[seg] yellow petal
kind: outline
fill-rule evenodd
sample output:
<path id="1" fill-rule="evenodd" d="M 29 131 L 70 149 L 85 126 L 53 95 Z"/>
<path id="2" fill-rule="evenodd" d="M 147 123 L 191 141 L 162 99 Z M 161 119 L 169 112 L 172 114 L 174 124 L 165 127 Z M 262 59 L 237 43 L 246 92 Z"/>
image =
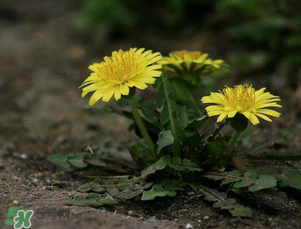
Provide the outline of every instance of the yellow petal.
<path id="1" fill-rule="evenodd" d="M 111 99 L 115 91 L 115 88 L 117 87 L 110 87 L 112 88 L 108 88 L 104 93 L 103 98 L 102 96 L 102 101 L 107 102 Z"/>
<path id="2" fill-rule="evenodd" d="M 222 114 L 223 113 L 225 112 L 222 110 L 216 110 L 214 111 L 209 111 L 208 114 L 209 118 L 210 117 Z"/>
<path id="3" fill-rule="evenodd" d="M 253 114 L 249 112 L 244 112 L 243 114 L 249 121 L 250 119 L 250 121 L 253 125 L 257 125 L 259 122 L 258 118 Z"/>
<path id="4" fill-rule="evenodd" d="M 92 106 L 94 106 L 97 101 L 102 98 L 103 94 L 103 91 L 102 90 L 98 90 L 94 92 L 89 101 L 89 105 Z"/>
<path id="5" fill-rule="evenodd" d="M 228 114 L 228 118 L 233 118 L 236 114 L 238 111 L 236 110 L 232 111 L 229 111 Z"/>
<path id="6" fill-rule="evenodd" d="M 129 93 L 129 86 L 125 84 L 120 84 L 120 91 L 122 95 L 128 95 Z"/>
<path id="7" fill-rule="evenodd" d="M 273 110 L 267 109 L 261 109 L 257 111 L 259 113 L 269 115 L 275 117 L 279 117 L 281 114 L 280 113 Z"/>
<path id="8" fill-rule="evenodd" d="M 116 87 L 115 89 L 114 96 L 116 101 L 118 101 L 121 97 L 120 87 Z"/>
<path id="9" fill-rule="evenodd" d="M 262 114 L 256 113 L 256 117 L 257 116 L 269 122 L 272 122 L 272 120 L 268 117 L 267 116 Z"/>
<path id="10" fill-rule="evenodd" d="M 221 122 L 222 121 L 227 117 L 228 113 L 229 112 L 224 112 L 218 117 L 217 122 Z"/>

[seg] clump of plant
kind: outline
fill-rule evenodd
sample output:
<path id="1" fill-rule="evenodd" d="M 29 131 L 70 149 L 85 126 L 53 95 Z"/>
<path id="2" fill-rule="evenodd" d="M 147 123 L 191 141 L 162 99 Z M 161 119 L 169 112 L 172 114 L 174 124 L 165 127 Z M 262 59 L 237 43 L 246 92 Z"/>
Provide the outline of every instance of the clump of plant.
<path id="1" fill-rule="evenodd" d="M 110 57 L 105 57 L 103 62 L 94 64 L 89 67 L 92 72 L 80 87 L 84 98 L 88 93 L 93 93 L 88 104 L 93 107 L 99 99 L 106 102 L 112 99 L 116 100 L 119 108 L 112 107 L 107 110 L 121 115 L 133 121 L 132 127 L 139 139 L 127 148 L 135 165 L 133 172 L 126 175 L 111 177 L 101 182 L 92 182 L 83 185 L 77 190 L 90 193 L 79 196 L 66 203 L 71 205 L 90 206 L 96 207 L 115 204 L 124 199 L 131 199 L 140 196 L 141 201 L 148 201 L 164 197 L 173 197 L 185 190 L 190 189 L 198 196 L 202 196 L 213 204 L 215 208 L 229 211 L 233 216 L 246 217 L 252 217 L 251 209 L 241 204 L 235 197 L 246 192 L 274 191 L 287 186 L 301 190 L 301 176 L 298 172 L 291 169 L 276 170 L 275 168 L 247 168 L 241 159 L 236 156 L 235 145 L 241 133 L 245 131 L 250 122 L 253 126 L 259 124 L 259 118 L 271 122 L 270 117 L 279 117 L 280 113 L 272 109 L 282 107 L 278 104 L 280 98 L 271 94 L 264 88 L 256 90 L 250 85 L 239 85 L 232 87 L 226 87 L 221 91 L 212 93 L 199 99 L 204 87 L 202 81 L 206 74 L 213 76 L 223 71 L 227 71 L 227 65 L 221 60 L 215 60 L 209 59 L 207 54 L 199 52 L 180 51 L 172 52 L 169 57 L 162 57 L 160 53 L 148 50 L 133 48 L 127 51 L 120 50 L 113 52 Z M 60 154 L 51 156 L 49 160 L 61 166 L 66 167 L 72 166 L 82 168 L 90 166 L 97 166 L 105 168 L 112 160 L 108 154 L 83 152 L 79 154 L 71 155 Z M 145 90 L 149 85 L 153 85 L 155 92 L 154 98 L 151 102 L 143 100 L 137 95 L 136 90 Z M 221 130 L 226 126 L 230 126 L 234 130 L 232 135 L 221 134 Z M 203 113 L 201 103 L 210 104 Z M 214 116 L 217 116 L 218 127 L 214 128 Z M 231 199 L 224 191 L 231 192 Z M 221 185 L 216 187 L 216 181 Z"/>

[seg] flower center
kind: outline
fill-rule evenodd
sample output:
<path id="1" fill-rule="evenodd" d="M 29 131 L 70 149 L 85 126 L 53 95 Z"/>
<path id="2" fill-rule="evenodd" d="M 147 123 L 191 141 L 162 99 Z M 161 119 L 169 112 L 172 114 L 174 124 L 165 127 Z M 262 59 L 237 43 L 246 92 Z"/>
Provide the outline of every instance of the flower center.
<path id="1" fill-rule="evenodd" d="M 223 91 L 222 93 L 224 94 L 226 102 L 230 105 L 229 106 L 237 110 L 242 112 L 247 111 L 252 108 L 252 107 L 255 103 L 255 89 L 250 85 L 238 85 L 240 86 L 236 86 L 233 88 L 226 87 Z"/>
<path id="2" fill-rule="evenodd" d="M 102 63 L 100 67 L 99 71 L 103 80 L 107 81 L 111 81 L 113 83 L 121 84 L 126 82 L 133 77 L 136 72 L 137 74 L 138 66 L 137 60 L 135 57 L 134 53 L 128 52 L 129 51 L 124 52 L 122 50 L 118 52 L 114 52 L 111 57 L 106 57 Z"/>

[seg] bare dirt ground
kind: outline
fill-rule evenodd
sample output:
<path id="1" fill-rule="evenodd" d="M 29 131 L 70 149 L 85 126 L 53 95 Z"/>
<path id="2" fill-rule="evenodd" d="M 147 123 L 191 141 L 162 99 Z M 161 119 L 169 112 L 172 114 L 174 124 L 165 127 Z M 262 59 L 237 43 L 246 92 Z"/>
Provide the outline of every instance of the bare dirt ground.
<path id="1" fill-rule="evenodd" d="M 65 171 L 49 163 L 46 159 L 49 155 L 56 153 L 76 153 L 89 144 L 116 137 L 121 141 L 126 141 L 132 138 L 126 129 L 128 123 L 123 119 L 116 116 L 83 109 L 87 101 L 81 99 L 78 85 L 88 74 L 87 65 L 101 58 L 92 53 L 102 53 L 102 51 L 96 51 L 84 42 L 76 39 L 73 30 L 74 20 L 77 16 L 77 7 L 71 0 L 57 1 L 44 1 L 40 4 L 33 0 L 27 1 L 23 4 L 18 1 L 0 1 L 0 106 L 0 228 L 13 228 L 4 224 L 9 206 L 22 206 L 35 211 L 45 208 L 70 209 L 70 219 L 62 218 L 53 219 L 49 216 L 39 219 L 34 215 L 32 221 L 32 228 L 46 229 L 75 228 L 124 228 L 128 229 L 149 228 L 165 229 L 172 228 L 185 228 L 190 223 L 195 228 L 301 228 L 301 220 L 300 193 L 293 193 L 293 198 L 282 200 L 273 200 L 261 195 L 252 207 L 255 212 L 254 219 L 236 219 L 216 211 L 211 206 L 199 199 L 192 199 L 186 196 L 150 203 L 142 203 L 130 202 L 112 209 L 81 207 L 66 207 L 63 202 L 77 195 L 76 188 L 88 180 L 72 171 Z M 277 152 L 290 151 L 301 148 L 301 135 L 294 135 L 278 145 Z M 301 169 L 299 163 L 290 163 L 289 166 Z M 300 132 L 301 125 L 294 128 Z M 275 127 L 267 132 L 275 132 Z M 248 146 L 248 139 L 244 145 Z M 283 119 L 292 118 L 287 116 Z"/>

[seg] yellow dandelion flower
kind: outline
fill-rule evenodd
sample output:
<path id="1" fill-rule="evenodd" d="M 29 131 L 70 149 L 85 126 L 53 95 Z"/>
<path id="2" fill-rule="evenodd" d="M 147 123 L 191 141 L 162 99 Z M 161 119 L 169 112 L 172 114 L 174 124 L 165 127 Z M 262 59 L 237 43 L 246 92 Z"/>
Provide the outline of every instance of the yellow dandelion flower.
<path id="1" fill-rule="evenodd" d="M 209 54 L 198 52 L 200 51 L 191 51 L 183 50 L 181 51 L 175 51 L 170 53 L 168 57 L 164 57 L 159 63 L 163 65 L 166 70 L 173 72 L 179 75 L 183 75 L 183 74 L 191 72 L 196 73 L 199 75 L 214 71 L 216 69 L 220 68 L 223 63 L 224 65 L 224 60 L 214 60 L 207 58 Z"/>
<path id="2" fill-rule="evenodd" d="M 163 57 L 159 52 L 154 53 L 150 50 L 147 51 L 143 48 L 139 49 L 135 48 L 131 48 L 130 50 L 126 51 L 121 50 L 112 52 L 111 57 L 105 56 L 103 62 L 93 64 L 88 67 L 92 72 L 90 76 L 84 81 L 80 87 L 82 90 L 82 97 L 91 92 L 94 92 L 90 99 L 89 104 L 90 106 L 94 106 L 97 101 L 101 99 L 105 102 L 108 102 L 114 94 L 116 101 L 120 99 L 122 95 L 129 95 L 129 89 L 133 87 L 143 90 L 148 87 L 147 84 L 154 84 L 155 80 L 155 77 L 160 77 L 162 73 L 159 69 L 161 68 L 161 65 L 155 63 Z"/>
<path id="3" fill-rule="evenodd" d="M 277 104 L 278 101 L 281 101 L 279 97 L 273 95 L 268 92 L 265 92 L 266 88 L 263 88 L 259 90 L 255 90 L 251 85 L 245 85 L 239 85 L 232 88 L 226 86 L 222 91 L 215 93 L 211 93 L 210 96 L 204 96 L 201 101 L 206 104 L 214 104 L 216 105 L 211 105 L 206 108 L 209 117 L 215 116 L 219 116 L 216 122 L 220 122 L 226 118 L 232 118 L 238 113 L 243 114 L 251 123 L 255 125 L 259 123 L 258 117 L 270 122 L 272 121 L 267 115 L 274 117 L 279 117 L 280 113 L 268 108 L 275 107 L 281 108 L 281 105 Z"/>

